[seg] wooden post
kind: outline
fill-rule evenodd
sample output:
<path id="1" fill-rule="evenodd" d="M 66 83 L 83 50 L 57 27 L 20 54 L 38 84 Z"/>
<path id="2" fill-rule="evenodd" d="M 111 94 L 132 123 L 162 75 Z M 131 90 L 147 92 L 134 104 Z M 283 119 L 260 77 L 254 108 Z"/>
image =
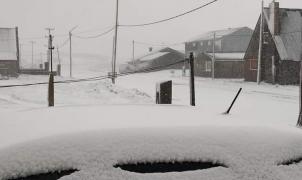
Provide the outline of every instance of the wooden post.
<path id="1" fill-rule="evenodd" d="M 189 60 L 190 66 L 190 102 L 191 106 L 195 106 L 195 87 L 194 72 L 194 56 L 192 51 L 190 54 Z"/>
<path id="2" fill-rule="evenodd" d="M 49 79 L 48 94 L 48 105 L 49 107 L 53 107 L 54 105 L 54 76 L 52 72 L 51 71 Z"/>

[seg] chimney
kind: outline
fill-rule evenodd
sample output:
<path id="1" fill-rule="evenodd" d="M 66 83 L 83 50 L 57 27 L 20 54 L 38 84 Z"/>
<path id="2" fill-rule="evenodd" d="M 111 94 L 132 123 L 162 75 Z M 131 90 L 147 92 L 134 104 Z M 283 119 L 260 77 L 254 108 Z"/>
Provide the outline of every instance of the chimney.
<path id="1" fill-rule="evenodd" d="M 275 35 L 279 35 L 280 33 L 280 28 L 281 24 L 280 15 L 279 2 L 275 2 L 275 0 L 273 0 L 271 4 L 270 2 L 269 9 L 269 25 L 272 31 L 272 34 Z"/>
<path id="2" fill-rule="evenodd" d="M 149 52 L 152 52 L 153 50 L 153 48 L 151 47 L 149 47 Z"/>

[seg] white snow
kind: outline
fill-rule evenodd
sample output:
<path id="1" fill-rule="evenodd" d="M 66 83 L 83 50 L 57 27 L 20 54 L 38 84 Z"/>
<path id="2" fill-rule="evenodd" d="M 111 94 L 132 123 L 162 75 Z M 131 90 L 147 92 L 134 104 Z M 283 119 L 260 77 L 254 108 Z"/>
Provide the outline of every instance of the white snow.
<path id="1" fill-rule="evenodd" d="M 46 100 L 47 86 L 42 85 L 33 87 L 0 89 L 0 179 L 4 179 L 63 169 L 75 168 L 81 171 L 61 179 L 181 179 L 243 179 L 250 180 L 259 179 L 264 180 L 299 179 L 302 175 L 302 163 L 289 166 L 276 166 L 281 162 L 302 156 L 302 131 L 295 127 L 298 115 L 298 86 L 275 86 L 268 84 L 258 85 L 241 80 L 196 78 L 196 107 L 189 106 L 189 77 L 182 77 L 180 70 L 176 70 L 173 74 L 168 71 L 138 74 L 117 78 L 117 85 L 111 85 L 110 80 L 106 81 L 56 85 L 56 107 L 48 109 Z M 229 167 L 179 173 L 149 174 L 140 174 L 127 172 L 120 169 L 116 169 L 112 166 L 119 162 L 173 161 L 174 160 L 209 160 L 221 162 Z M 173 79 L 173 105 L 154 105 L 155 88 L 156 82 Z M 22 76 L 18 79 L 13 79 L 6 81 L 0 81 L 1 85 L 8 84 L 47 81 L 47 77 L 39 76 Z M 243 90 L 230 115 L 221 115 L 226 110 L 241 86 Z M 69 78 L 61 77 L 56 80 L 63 80 Z"/>

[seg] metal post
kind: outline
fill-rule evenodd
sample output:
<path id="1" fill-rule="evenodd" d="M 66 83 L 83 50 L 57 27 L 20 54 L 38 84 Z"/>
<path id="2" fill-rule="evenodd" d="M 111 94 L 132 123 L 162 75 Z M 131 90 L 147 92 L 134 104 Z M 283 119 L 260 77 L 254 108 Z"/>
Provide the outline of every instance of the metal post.
<path id="1" fill-rule="evenodd" d="M 263 10 L 264 6 L 264 4 L 263 0 L 262 0 L 261 15 L 260 30 L 259 41 L 259 45 L 258 60 L 257 76 L 257 81 L 258 85 L 260 84 L 261 80 L 261 67 L 262 53 L 263 37 L 263 28 L 264 14 Z"/>
<path id="2" fill-rule="evenodd" d="M 112 83 L 115 84 L 116 74 L 116 67 L 117 51 L 117 46 L 118 30 L 118 23 L 119 7 L 119 0 L 116 0 L 116 18 L 115 27 L 114 46 L 113 53 L 114 51 L 113 56 L 113 62 L 112 77 Z"/>
<path id="3" fill-rule="evenodd" d="M 190 66 L 190 102 L 191 106 L 195 106 L 195 87 L 194 72 L 194 56 L 192 51 L 190 54 L 189 60 Z"/>
<path id="4" fill-rule="evenodd" d="M 231 104 L 229 108 L 224 114 L 229 114 L 232 108 L 236 101 L 242 90 L 242 88 L 240 88 L 234 99 Z"/>

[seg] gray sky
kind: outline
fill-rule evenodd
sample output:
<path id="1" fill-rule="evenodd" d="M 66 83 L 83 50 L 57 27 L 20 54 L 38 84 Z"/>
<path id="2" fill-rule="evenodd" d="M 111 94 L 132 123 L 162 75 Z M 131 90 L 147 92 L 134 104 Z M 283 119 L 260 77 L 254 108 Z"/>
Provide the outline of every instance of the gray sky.
<path id="1" fill-rule="evenodd" d="M 109 27 L 114 25 L 115 5 L 115 0 L 0 0 L 1 4 L 0 9 L 0 22 L 2 27 L 11 27 L 18 26 L 21 40 L 24 56 L 29 55 L 31 51 L 30 41 L 29 37 L 42 37 L 46 35 L 45 27 L 55 27 L 54 35 L 67 35 L 69 29 L 76 25 L 80 25 L 74 32 L 75 34 L 84 31 L 89 31 L 78 35 L 85 36 L 96 35 L 108 29 Z M 167 43 L 168 44 L 178 43 L 207 31 L 232 27 L 247 26 L 253 29 L 259 16 L 261 3 L 261 0 L 219 0 L 218 2 L 201 10 L 175 20 L 152 26 L 133 28 L 120 28 L 119 33 L 118 56 L 120 62 L 131 58 L 132 50 L 132 40 L 157 44 Z M 176 15 L 210 1 L 204 0 L 120 0 L 120 24 L 134 24 L 147 22 L 161 19 Z M 106 36 L 96 39 L 83 40 L 75 38 L 73 42 L 74 48 L 74 52 L 100 54 L 111 58 L 112 50 L 112 43 L 113 33 Z M 302 8 L 302 0 L 279 0 L 281 8 Z M 44 45 L 48 43 L 46 39 L 36 39 L 35 53 L 46 52 Z M 136 55 L 141 54 L 147 51 L 148 46 L 142 45 L 136 45 Z M 68 36 L 57 36 L 55 39 L 55 44 L 61 44 Z M 68 52 L 68 46 L 65 46 L 61 51 Z M 265 0 L 266 7 L 271 0 Z M 178 46 L 177 50 L 183 46 Z"/>

